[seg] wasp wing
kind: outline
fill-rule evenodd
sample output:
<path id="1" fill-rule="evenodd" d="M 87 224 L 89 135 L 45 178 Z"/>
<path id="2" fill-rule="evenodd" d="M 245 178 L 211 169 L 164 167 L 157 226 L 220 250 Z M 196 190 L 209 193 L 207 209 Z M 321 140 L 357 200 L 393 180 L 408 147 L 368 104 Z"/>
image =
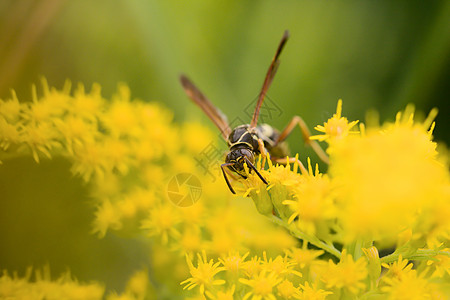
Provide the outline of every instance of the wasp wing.
<path id="1" fill-rule="evenodd" d="M 266 93 L 270 86 L 272 82 L 278 68 L 280 61 L 278 59 L 289 37 L 289 31 L 286 30 L 279 44 L 279 45 L 270 65 L 267 73 L 260 93 L 258 99 L 253 116 L 250 126 L 250 128 L 256 128 L 261 107 L 265 97 Z"/>
<path id="2" fill-rule="evenodd" d="M 188 97 L 192 99 L 205 113 L 208 116 L 221 132 L 221 133 L 226 142 L 231 132 L 231 128 L 229 126 L 227 118 L 222 112 L 209 101 L 206 97 L 185 75 L 180 75 L 180 81 Z"/>

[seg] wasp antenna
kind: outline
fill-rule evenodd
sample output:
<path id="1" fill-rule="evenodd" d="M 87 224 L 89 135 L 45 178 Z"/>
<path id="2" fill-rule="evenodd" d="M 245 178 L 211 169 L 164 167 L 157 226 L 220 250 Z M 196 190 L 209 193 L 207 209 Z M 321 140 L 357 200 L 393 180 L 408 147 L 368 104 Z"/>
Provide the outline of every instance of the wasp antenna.
<path id="1" fill-rule="evenodd" d="M 263 182 L 264 183 L 267 185 L 268 183 L 265 179 L 256 168 L 245 155 L 244 158 L 248 166 L 250 166 L 252 170 L 256 171 L 255 172 Z"/>
<path id="2" fill-rule="evenodd" d="M 263 85 L 259 94 L 258 99 L 253 116 L 250 126 L 250 128 L 256 128 L 261 107 L 268 89 L 270 86 L 278 68 L 279 63 L 280 63 L 279 59 L 278 59 L 289 37 L 289 31 L 286 29 L 281 40 L 274 56 L 267 72 Z"/>
<path id="3" fill-rule="evenodd" d="M 232 187 L 230 183 L 228 178 L 224 169 L 224 167 L 227 167 L 233 165 L 233 163 L 225 163 L 221 165 L 221 169 L 225 180 L 230 190 L 233 194 L 237 194 L 236 193 Z"/>

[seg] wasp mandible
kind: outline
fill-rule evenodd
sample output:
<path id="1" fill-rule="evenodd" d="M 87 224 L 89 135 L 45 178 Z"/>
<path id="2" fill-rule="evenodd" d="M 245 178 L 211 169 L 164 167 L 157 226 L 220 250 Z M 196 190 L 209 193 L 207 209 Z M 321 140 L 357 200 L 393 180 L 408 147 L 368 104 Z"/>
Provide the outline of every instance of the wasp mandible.
<path id="1" fill-rule="evenodd" d="M 248 166 L 250 171 L 254 171 L 265 184 L 269 184 L 255 166 L 255 157 L 261 154 L 264 160 L 268 152 L 272 161 L 285 164 L 287 162 L 286 158 L 289 154 L 285 140 L 297 125 L 300 127 L 303 138 L 313 149 L 324 162 L 328 163 L 328 157 L 316 141 L 310 140 L 310 132 L 302 118 L 295 115 L 282 132 L 280 132 L 267 124 L 257 125 L 260 110 L 267 92 L 272 82 L 278 68 L 280 62 L 279 57 L 289 37 L 289 33 L 286 29 L 279 44 L 266 75 L 260 92 L 258 98 L 253 116 L 250 124 L 241 125 L 231 130 L 226 116 L 208 100 L 206 96 L 184 75 L 179 76 L 181 83 L 187 95 L 197 104 L 219 129 L 229 148 L 229 151 L 221 168 L 225 180 L 231 192 L 236 194 L 228 178 L 225 168 L 227 168 L 245 179 L 247 178 L 244 163 Z M 302 173 L 307 172 L 302 163 L 297 158 L 289 158 L 288 162 L 298 164 Z"/>

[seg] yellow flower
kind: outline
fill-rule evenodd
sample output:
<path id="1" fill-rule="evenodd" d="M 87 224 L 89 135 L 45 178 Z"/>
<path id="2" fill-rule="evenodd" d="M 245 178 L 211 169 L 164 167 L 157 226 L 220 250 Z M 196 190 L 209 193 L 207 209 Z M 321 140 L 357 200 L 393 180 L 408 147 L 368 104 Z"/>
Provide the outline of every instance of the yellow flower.
<path id="1" fill-rule="evenodd" d="M 316 259 L 324 253 L 324 251 L 322 250 L 303 249 L 301 248 L 293 247 L 287 250 L 286 249 L 286 253 L 301 269 L 309 267 Z"/>
<path id="2" fill-rule="evenodd" d="M 248 278 L 252 278 L 254 277 L 261 272 L 262 268 L 261 263 L 261 258 L 257 256 L 254 256 L 249 260 L 243 263 L 243 269 L 245 270 L 245 274 Z"/>
<path id="3" fill-rule="evenodd" d="M 136 136 L 141 129 L 138 122 L 138 118 L 136 118 L 136 111 L 137 107 L 130 102 L 130 92 L 127 86 L 123 85 L 119 85 L 119 86 L 117 95 L 113 96 L 114 99 L 109 108 L 104 114 L 102 118 L 102 122 L 111 133 L 111 135 L 115 137 L 132 136 Z"/>
<path id="4" fill-rule="evenodd" d="M 386 299 L 405 300 L 413 300 L 430 299 L 430 295 L 429 291 L 428 282 L 424 278 L 417 276 L 417 272 L 413 269 L 411 272 L 405 273 L 400 277 L 383 277 L 383 282 L 387 285 L 381 286 L 381 291 L 385 292 L 388 297 Z"/>
<path id="5" fill-rule="evenodd" d="M 336 216 L 336 209 L 332 192 L 330 180 L 326 174 L 320 174 L 317 165 L 314 175 L 312 168 L 310 159 L 308 157 L 308 168 L 309 173 L 301 175 L 301 177 L 297 185 L 293 188 L 295 200 L 286 200 L 282 202 L 285 205 L 289 206 L 293 212 L 288 219 L 288 223 L 292 223 L 296 219 L 296 225 L 303 231 L 309 234 L 317 234 L 318 228 L 326 228 L 326 221 L 333 220 Z"/>
<path id="6" fill-rule="evenodd" d="M 240 278 L 239 281 L 241 283 L 250 286 L 251 290 L 244 296 L 243 300 L 249 299 L 256 300 L 262 300 L 260 299 L 269 300 L 275 300 L 276 298 L 273 292 L 273 288 L 281 282 L 281 278 L 280 278 L 273 272 L 268 273 L 267 270 L 263 270 L 258 274 L 257 274 L 250 279 Z"/>
<path id="7" fill-rule="evenodd" d="M 450 275 L 450 257 L 447 255 L 436 255 L 433 260 L 428 260 L 427 265 L 432 267 L 434 270 L 433 275 L 432 273 L 431 277 L 435 277 L 442 278 L 446 276 Z M 450 252 L 450 248 L 444 248 L 446 249 L 442 249 L 442 251 L 447 251 L 448 254 Z"/>
<path id="8" fill-rule="evenodd" d="M 197 257 L 197 267 L 194 266 L 190 257 L 186 253 L 186 259 L 189 269 L 190 273 L 192 277 L 180 283 L 182 285 L 186 284 L 183 289 L 187 289 L 190 290 L 199 285 L 201 295 L 204 295 L 206 289 L 216 285 L 221 285 L 225 284 L 225 280 L 214 279 L 215 275 L 224 270 L 224 267 L 219 267 L 220 262 L 214 263 L 213 258 L 208 262 L 205 251 L 203 251 L 201 256 L 198 252 Z"/>
<path id="9" fill-rule="evenodd" d="M 83 299 L 90 300 L 103 299 L 104 291 L 104 287 L 97 283 L 81 283 L 71 278 L 71 274 L 67 272 L 63 274 L 56 280 L 51 280 L 50 269 L 48 266 L 40 270 L 35 270 L 35 280 L 31 280 L 32 268 L 28 268 L 25 276 L 21 278 L 16 275 L 11 277 L 5 269 L 0 277 L 0 299 L 65 299 L 70 300 Z"/>
<path id="10" fill-rule="evenodd" d="M 33 100 L 29 107 L 25 112 L 24 116 L 27 121 L 32 123 L 47 122 L 62 117 L 70 105 L 70 98 L 69 94 L 71 85 L 69 81 L 66 81 L 63 90 L 59 91 L 53 88 L 50 89 L 45 79 L 43 79 L 42 82 L 44 96 L 40 100 L 38 98 L 35 86 L 33 86 Z"/>
<path id="11" fill-rule="evenodd" d="M 293 284 L 293 283 L 286 279 L 280 283 L 277 287 L 278 295 L 279 296 L 283 299 L 299 299 L 300 292 L 298 286 L 296 289 Z"/>
<path id="12" fill-rule="evenodd" d="M 149 231 L 148 232 L 149 236 L 155 236 L 160 237 L 163 244 L 167 244 L 170 238 L 168 237 L 179 238 L 180 234 L 176 227 L 180 220 L 180 217 L 177 211 L 173 206 L 169 205 L 164 205 L 164 206 L 152 208 L 149 215 L 142 223 L 141 228 Z"/>
<path id="13" fill-rule="evenodd" d="M 71 169 L 74 174 L 82 177 L 85 182 L 89 182 L 92 178 L 95 179 L 99 178 L 100 180 L 108 173 L 112 170 L 110 166 L 110 162 L 108 160 L 108 153 L 109 149 L 106 148 L 104 143 L 100 141 L 89 141 L 78 147 L 74 150 L 73 165 Z"/>
<path id="14" fill-rule="evenodd" d="M 264 251 L 263 253 L 262 268 L 265 269 L 270 272 L 274 272 L 277 275 L 285 275 L 292 274 L 302 278 L 302 274 L 299 272 L 292 269 L 296 265 L 296 261 L 290 261 L 288 257 L 286 256 L 283 257 L 279 255 L 274 259 L 272 258 L 267 259 L 267 253 Z"/>
<path id="15" fill-rule="evenodd" d="M 87 122 L 79 117 L 69 116 L 63 120 L 64 119 L 58 119 L 54 121 L 55 127 L 60 133 L 60 135 L 64 137 L 66 143 L 66 147 L 69 154 L 72 155 L 74 154 L 74 148 L 79 149 L 85 143 L 94 141 L 99 134 L 95 123 Z"/>
<path id="16" fill-rule="evenodd" d="M 99 117 L 100 117 L 106 108 L 106 104 L 104 100 L 101 95 L 101 88 L 99 84 L 93 83 L 90 93 L 86 93 L 83 85 L 79 84 L 77 88 L 74 92 L 74 96 L 68 109 L 72 115 L 85 119 L 89 122 L 97 122 Z"/>
<path id="17" fill-rule="evenodd" d="M 327 288 L 337 288 L 339 289 L 344 288 L 354 295 L 358 295 L 361 290 L 365 289 L 366 286 L 364 282 L 368 274 L 367 269 L 367 263 L 364 257 L 359 258 L 357 261 L 354 261 L 352 256 L 344 250 L 342 253 L 341 261 L 337 264 L 335 264 L 330 260 L 327 268 L 322 275 L 322 279 L 325 283 Z"/>
<path id="18" fill-rule="evenodd" d="M 300 286 L 302 290 L 299 298 L 297 299 L 308 300 L 325 300 L 328 295 L 332 294 L 332 292 L 323 290 L 318 288 L 316 284 L 309 284 L 309 282 L 305 282 L 305 285 L 300 285 Z"/>
<path id="19" fill-rule="evenodd" d="M 448 197 L 449 178 L 447 168 L 437 159 L 436 144 L 430 140 L 431 136 L 424 124 L 413 124 L 413 112 L 405 115 L 398 114 L 396 124 L 387 124 L 382 131 L 377 128 L 369 128 L 364 136 L 353 135 L 331 144 L 328 150 L 330 157 L 330 164 L 329 173 L 334 183 L 338 188 L 338 204 L 340 208 L 340 220 L 343 226 L 342 230 L 345 235 L 346 241 L 361 237 L 365 239 L 374 239 L 392 243 L 397 239 L 398 233 L 408 228 L 412 228 L 414 233 L 419 232 L 426 234 L 432 231 L 436 235 L 445 234 L 448 229 L 449 221 L 444 216 L 450 212 Z M 436 206 L 440 207 L 442 216 L 437 218 Z"/>
<path id="20" fill-rule="evenodd" d="M 236 253 L 229 252 L 229 254 L 223 258 L 219 258 L 219 260 L 222 264 L 226 270 L 236 274 L 241 270 L 244 268 L 245 259 L 246 259 L 250 252 L 246 252 L 242 257 L 239 253 L 240 252 L 234 252 Z"/>
<path id="21" fill-rule="evenodd" d="M 10 124 L 6 121 L 5 117 L 1 116 L 0 117 L 0 149 L 4 151 L 8 150 L 8 149 L 11 145 L 12 144 L 18 144 L 21 140 L 21 139 L 18 127 L 16 125 Z"/>
<path id="22" fill-rule="evenodd" d="M 38 164 L 40 160 L 39 155 L 41 153 L 45 155 L 49 160 L 52 156 L 50 152 L 60 145 L 60 143 L 55 140 L 59 137 L 57 131 L 53 128 L 51 124 L 47 122 L 43 122 L 37 124 L 33 123 L 27 126 L 23 133 L 22 138 L 22 142 L 26 144 L 31 151 L 34 159 Z M 21 150 L 25 148 L 22 144 Z"/>
<path id="23" fill-rule="evenodd" d="M 211 292 L 207 291 L 205 293 L 210 299 L 215 300 L 233 300 L 235 299 L 234 294 L 236 286 L 235 285 L 231 285 L 233 286 L 229 289 L 225 291 L 216 291 L 215 295 Z"/>
<path id="24" fill-rule="evenodd" d="M 24 105 L 20 103 L 14 90 L 12 90 L 12 98 L 7 100 L 8 101 L 4 101 L 0 99 L 0 114 L 7 122 L 14 123 L 18 122 L 21 117 L 20 115 L 24 108 L 23 107 Z"/>
<path id="25" fill-rule="evenodd" d="M 323 135 L 319 135 L 311 136 L 310 139 L 329 142 L 335 140 L 344 138 L 350 133 L 358 133 L 355 131 L 350 131 L 359 121 L 353 121 L 349 123 L 347 118 L 341 116 L 342 110 L 342 100 L 340 99 L 337 105 L 337 110 L 333 117 L 328 120 L 323 126 L 319 125 L 315 127 L 316 130 L 325 134 Z"/>
<path id="26" fill-rule="evenodd" d="M 389 277 L 401 279 L 404 275 L 410 273 L 412 270 L 413 264 L 408 261 L 407 259 L 403 259 L 401 254 L 398 259 L 398 260 L 390 265 L 385 263 L 381 265 L 388 270 L 387 274 L 385 274 L 385 277 Z"/>
<path id="27" fill-rule="evenodd" d="M 117 230 L 122 227 L 122 223 L 120 220 L 122 215 L 118 211 L 109 200 L 103 200 L 101 204 L 99 205 L 95 214 L 95 218 L 93 228 L 93 233 L 98 233 L 99 237 L 104 237 L 108 229 L 113 229 Z"/>

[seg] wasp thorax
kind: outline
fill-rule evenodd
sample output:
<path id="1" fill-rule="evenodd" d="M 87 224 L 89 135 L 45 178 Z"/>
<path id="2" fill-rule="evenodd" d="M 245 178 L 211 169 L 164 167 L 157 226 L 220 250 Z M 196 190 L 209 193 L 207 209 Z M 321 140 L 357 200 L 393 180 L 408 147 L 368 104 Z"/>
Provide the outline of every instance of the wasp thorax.
<path id="1" fill-rule="evenodd" d="M 246 173 L 244 167 L 244 163 L 249 161 L 253 165 L 255 160 L 253 152 L 247 148 L 243 147 L 241 148 L 236 148 L 231 150 L 227 155 L 225 161 L 227 163 L 232 163 L 234 164 L 228 167 L 233 171 L 234 171 L 243 177 L 246 178 Z"/>

